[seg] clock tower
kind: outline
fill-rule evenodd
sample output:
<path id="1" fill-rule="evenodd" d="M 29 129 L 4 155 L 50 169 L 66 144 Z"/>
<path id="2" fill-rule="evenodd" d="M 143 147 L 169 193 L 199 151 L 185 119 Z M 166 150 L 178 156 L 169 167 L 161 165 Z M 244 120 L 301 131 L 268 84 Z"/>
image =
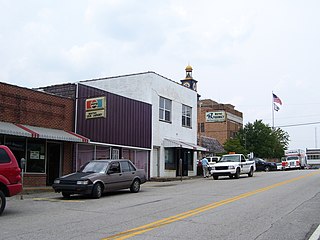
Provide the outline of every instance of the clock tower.
<path id="1" fill-rule="evenodd" d="M 180 80 L 182 85 L 195 91 L 197 91 L 197 82 L 194 78 L 193 80 L 192 74 L 192 70 L 193 70 L 191 66 L 189 65 L 188 65 L 185 70 L 186 70 L 186 75 L 185 79 L 181 80 Z"/>

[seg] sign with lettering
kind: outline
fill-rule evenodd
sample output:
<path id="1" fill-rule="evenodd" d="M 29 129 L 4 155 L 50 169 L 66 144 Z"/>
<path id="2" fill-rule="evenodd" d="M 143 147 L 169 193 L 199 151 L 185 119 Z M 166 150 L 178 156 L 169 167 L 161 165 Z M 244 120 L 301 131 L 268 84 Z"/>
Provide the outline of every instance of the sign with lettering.
<path id="1" fill-rule="evenodd" d="M 206 112 L 206 122 L 224 122 L 226 120 L 226 116 L 224 111 L 218 111 L 216 112 Z"/>
<path id="2" fill-rule="evenodd" d="M 86 113 L 85 111 L 86 119 L 98 118 L 102 117 L 106 117 L 106 98 L 104 97 L 96 97 L 98 98 L 94 98 L 86 99 L 85 107 Z"/>

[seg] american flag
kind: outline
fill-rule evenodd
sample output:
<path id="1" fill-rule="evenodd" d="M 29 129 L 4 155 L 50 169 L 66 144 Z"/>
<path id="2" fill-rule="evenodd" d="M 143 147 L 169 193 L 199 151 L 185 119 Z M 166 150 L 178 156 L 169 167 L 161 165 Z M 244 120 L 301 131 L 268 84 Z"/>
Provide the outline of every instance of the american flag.
<path id="1" fill-rule="evenodd" d="M 281 100 L 278 96 L 273 93 L 273 102 L 278 103 L 281 105 L 282 105 L 282 101 Z"/>

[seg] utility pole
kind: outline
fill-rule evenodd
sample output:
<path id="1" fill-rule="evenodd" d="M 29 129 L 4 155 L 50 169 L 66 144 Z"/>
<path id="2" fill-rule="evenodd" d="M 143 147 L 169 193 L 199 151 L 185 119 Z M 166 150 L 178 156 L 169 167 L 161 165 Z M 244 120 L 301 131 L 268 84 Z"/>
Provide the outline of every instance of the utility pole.
<path id="1" fill-rule="evenodd" d="M 315 147 L 317 150 L 317 127 L 315 127 Z"/>

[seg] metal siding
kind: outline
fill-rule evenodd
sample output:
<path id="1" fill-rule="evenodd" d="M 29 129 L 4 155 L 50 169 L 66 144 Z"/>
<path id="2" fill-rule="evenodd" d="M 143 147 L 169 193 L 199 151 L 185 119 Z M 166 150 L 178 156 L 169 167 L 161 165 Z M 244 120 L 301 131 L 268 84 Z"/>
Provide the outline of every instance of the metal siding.
<path id="1" fill-rule="evenodd" d="M 134 100 L 114 94 L 95 88 L 79 84 L 78 94 L 77 133 L 85 135 L 92 141 L 114 144 L 146 148 L 151 148 L 151 130 L 152 124 L 151 120 L 152 108 L 150 104 Z M 85 118 L 85 99 L 101 96 L 106 96 L 106 118 L 91 119 L 87 120 Z"/>

